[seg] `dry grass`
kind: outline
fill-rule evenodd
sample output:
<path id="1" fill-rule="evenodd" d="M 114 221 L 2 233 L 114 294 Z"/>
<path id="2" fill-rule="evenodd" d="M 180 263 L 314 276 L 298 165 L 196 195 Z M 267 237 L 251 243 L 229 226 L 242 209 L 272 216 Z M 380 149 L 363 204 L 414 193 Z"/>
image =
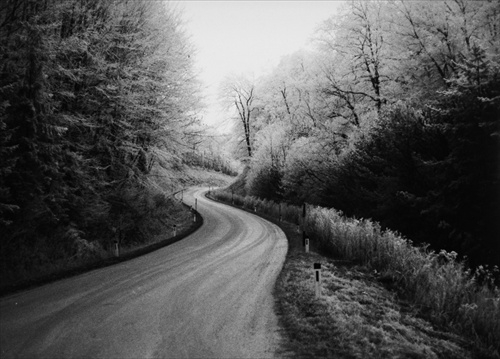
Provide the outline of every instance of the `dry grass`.
<path id="1" fill-rule="evenodd" d="M 459 336 L 435 330 L 431 324 L 425 320 L 418 318 L 412 308 L 399 303 L 394 294 L 386 289 L 364 269 L 345 262 L 330 260 L 315 254 L 306 255 L 295 251 L 288 259 L 277 285 L 278 301 L 283 323 L 291 340 L 287 349 L 298 357 L 373 358 L 470 358 L 471 354 L 466 348 L 467 344 Z M 314 262 L 322 262 L 322 297 L 317 300 L 314 296 L 312 267 Z"/>
<path id="2" fill-rule="evenodd" d="M 235 204 L 251 210 L 256 210 L 277 219 L 280 213 L 284 220 L 294 224 L 302 224 L 307 232 L 312 244 L 321 252 L 338 259 L 344 259 L 362 266 L 372 273 L 375 278 L 397 291 L 400 296 L 409 300 L 420 315 L 424 316 L 436 325 L 466 336 L 475 342 L 475 356 L 480 357 L 500 358 L 500 291 L 490 281 L 479 285 L 476 277 L 472 276 L 462 263 L 455 260 L 457 254 L 442 252 L 438 254 L 421 247 L 414 247 L 410 241 L 391 231 L 382 231 L 379 225 L 369 220 L 360 220 L 344 217 L 341 213 L 334 210 L 308 206 L 305 222 L 301 223 L 302 208 L 284 205 L 251 197 L 241 197 L 222 191 L 213 193 L 219 200 L 230 202 L 233 196 Z M 299 280 L 299 288 L 304 284 Z"/>

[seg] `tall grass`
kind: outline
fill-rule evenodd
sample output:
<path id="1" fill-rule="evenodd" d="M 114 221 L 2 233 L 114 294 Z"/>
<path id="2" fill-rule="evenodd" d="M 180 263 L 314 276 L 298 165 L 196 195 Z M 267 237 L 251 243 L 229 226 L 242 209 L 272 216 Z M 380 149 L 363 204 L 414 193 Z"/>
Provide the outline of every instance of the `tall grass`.
<path id="1" fill-rule="evenodd" d="M 457 330 L 487 348 L 496 355 L 500 355 L 500 291 L 486 273 L 486 280 L 478 281 L 478 274 L 472 275 L 463 262 L 456 260 L 456 253 L 442 251 L 438 254 L 424 247 L 414 247 L 411 241 L 390 230 L 382 230 L 378 223 L 365 219 L 346 218 L 341 212 L 331 209 L 308 206 L 304 223 L 302 223 L 302 208 L 286 204 L 281 204 L 249 196 L 243 197 L 219 190 L 212 193 L 216 199 L 252 210 L 277 218 L 281 215 L 284 221 L 303 225 L 311 241 L 315 241 L 320 249 L 339 258 L 356 261 L 366 266 L 394 284 L 398 290 L 408 298 L 434 322 Z"/>

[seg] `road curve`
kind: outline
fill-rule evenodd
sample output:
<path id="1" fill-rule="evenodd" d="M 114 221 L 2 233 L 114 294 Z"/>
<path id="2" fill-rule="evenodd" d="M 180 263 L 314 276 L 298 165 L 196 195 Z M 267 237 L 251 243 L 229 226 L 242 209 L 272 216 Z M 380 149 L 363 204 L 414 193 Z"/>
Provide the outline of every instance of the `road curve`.
<path id="1" fill-rule="evenodd" d="M 197 197 L 198 210 L 204 218 L 204 224 L 198 231 L 183 240 L 141 257 L 0 299 L 0 358 L 256 358 L 275 357 L 281 340 L 273 307 L 272 287 L 283 264 L 287 249 L 285 234 L 276 226 L 252 214 L 210 201 L 203 197 L 201 189 L 193 189 L 184 194 L 184 201 L 192 205 Z"/>

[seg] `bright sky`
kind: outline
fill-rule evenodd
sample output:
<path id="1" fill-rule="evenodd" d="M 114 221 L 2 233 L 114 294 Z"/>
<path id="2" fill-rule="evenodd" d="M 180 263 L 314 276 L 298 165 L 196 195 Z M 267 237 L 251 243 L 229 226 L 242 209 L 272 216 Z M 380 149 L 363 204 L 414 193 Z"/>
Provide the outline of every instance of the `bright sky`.
<path id="1" fill-rule="evenodd" d="M 305 47 L 317 26 L 323 21 L 335 13 L 340 1 L 266 1 L 262 0 L 246 1 L 227 0 L 223 1 L 206 1 L 183 0 L 180 7 L 184 9 L 184 16 L 188 33 L 192 36 L 192 40 L 198 51 L 196 59 L 200 77 L 206 87 L 208 110 L 203 117 L 208 124 L 216 124 L 222 120 L 216 97 L 220 82 L 230 73 L 251 75 L 258 77 L 278 64 L 281 57 Z"/>

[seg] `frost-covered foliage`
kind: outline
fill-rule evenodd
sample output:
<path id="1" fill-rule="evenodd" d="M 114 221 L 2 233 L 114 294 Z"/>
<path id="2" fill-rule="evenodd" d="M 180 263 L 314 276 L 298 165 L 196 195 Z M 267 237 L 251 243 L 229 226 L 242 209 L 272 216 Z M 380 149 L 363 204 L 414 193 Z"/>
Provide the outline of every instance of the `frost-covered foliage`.
<path id="1" fill-rule="evenodd" d="M 278 124 L 267 126 L 267 127 L 258 133 L 255 143 L 257 150 L 251 159 L 250 166 L 250 170 L 247 176 L 246 189 L 251 192 L 261 197 L 270 198 L 280 198 L 280 186 L 283 174 L 283 168 L 288 156 L 291 144 L 290 138 L 287 133 L 289 131 L 287 126 L 282 126 Z"/>
<path id="2" fill-rule="evenodd" d="M 483 263 L 500 264 L 500 199 L 498 195 L 500 156 L 499 116 L 500 38 L 497 25 L 500 21 L 500 4 L 494 1 L 454 1 L 416 2 L 403 0 L 394 2 L 376 1 L 351 1 L 344 4 L 340 12 L 318 26 L 315 45 L 284 58 L 275 70 L 257 81 L 254 103 L 258 109 L 254 114 L 254 154 L 248 179 L 247 193 L 274 199 L 283 199 L 294 202 L 308 202 L 339 209 L 350 215 L 374 218 L 385 227 L 400 231 L 418 242 L 429 242 L 434 250 L 455 250 L 460 257 L 467 256 L 472 267 Z M 286 156 L 276 157 L 281 143 L 286 144 Z"/>
<path id="3" fill-rule="evenodd" d="M 139 195 L 152 196 L 154 192 L 151 174 L 160 163 L 168 168 L 181 161 L 180 156 L 189 143 L 191 129 L 196 123 L 195 111 L 198 105 L 198 86 L 192 70 L 192 47 L 183 31 L 180 14 L 164 2 L 151 1 L 7 0 L 2 2 L 0 14 L 0 187 L 0 260 L 2 273 L 33 265 L 25 253 L 37 251 L 49 262 L 64 257 L 90 252 L 92 240 L 98 240 L 104 248 L 114 236 L 113 228 L 120 227 L 125 233 L 123 240 L 138 238 L 140 221 L 146 214 L 134 199 Z M 80 236 L 64 235 L 73 228 Z M 124 224 L 133 218 L 135 222 Z"/>

